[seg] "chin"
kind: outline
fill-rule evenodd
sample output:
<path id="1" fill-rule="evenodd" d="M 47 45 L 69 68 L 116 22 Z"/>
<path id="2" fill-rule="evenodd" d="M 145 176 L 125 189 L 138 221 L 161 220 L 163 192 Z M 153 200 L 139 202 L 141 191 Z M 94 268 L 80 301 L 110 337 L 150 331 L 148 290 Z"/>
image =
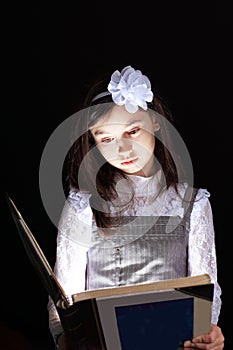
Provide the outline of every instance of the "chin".
<path id="1" fill-rule="evenodd" d="M 126 174 L 130 175 L 141 176 L 146 176 L 143 170 L 144 169 L 134 169 L 130 170 L 123 170 Z"/>

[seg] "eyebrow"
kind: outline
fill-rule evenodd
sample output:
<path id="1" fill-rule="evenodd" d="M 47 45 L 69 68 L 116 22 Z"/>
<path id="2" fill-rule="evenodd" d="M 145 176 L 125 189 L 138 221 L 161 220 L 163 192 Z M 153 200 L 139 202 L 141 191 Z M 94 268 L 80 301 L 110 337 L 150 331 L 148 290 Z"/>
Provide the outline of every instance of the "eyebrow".
<path id="1" fill-rule="evenodd" d="M 110 133 L 103 130 L 99 129 L 101 130 L 97 130 L 94 132 L 94 136 L 105 134 L 109 134 Z M 134 120 L 130 123 L 125 125 L 128 127 L 129 127 L 135 124 L 140 123 L 143 121 L 141 120 Z M 114 123 L 112 124 L 117 124 L 115 123 Z"/>

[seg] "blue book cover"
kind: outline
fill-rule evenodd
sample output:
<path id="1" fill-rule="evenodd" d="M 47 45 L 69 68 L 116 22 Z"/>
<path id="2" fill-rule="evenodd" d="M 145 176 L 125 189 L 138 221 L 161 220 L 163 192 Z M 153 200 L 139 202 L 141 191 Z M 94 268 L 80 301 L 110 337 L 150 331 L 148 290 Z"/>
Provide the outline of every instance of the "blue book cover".
<path id="1" fill-rule="evenodd" d="M 183 299 L 167 300 L 158 302 L 154 302 L 124 306 L 120 306 L 115 308 L 121 346 L 122 350 L 141 350 L 153 348 L 175 350 L 182 348 L 183 341 L 193 338 L 193 325 L 194 299 L 190 297 Z"/>

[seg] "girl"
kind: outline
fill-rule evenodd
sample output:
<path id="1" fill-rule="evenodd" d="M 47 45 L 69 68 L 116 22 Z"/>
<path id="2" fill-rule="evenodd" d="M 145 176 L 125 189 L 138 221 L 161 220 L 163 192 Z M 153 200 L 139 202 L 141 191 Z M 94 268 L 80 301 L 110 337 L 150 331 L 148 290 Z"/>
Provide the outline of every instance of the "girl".
<path id="1" fill-rule="evenodd" d="M 171 115 L 162 103 L 158 95 L 152 92 L 149 79 L 139 71 L 127 66 L 120 72 L 115 70 L 109 82 L 109 77 L 93 85 L 80 108 L 75 135 L 66 161 L 69 191 L 59 224 L 57 243 L 57 256 L 54 270 L 61 284 L 69 295 L 89 289 L 108 287 L 170 279 L 207 273 L 214 284 L 214 294 L 211 331 L 184 343 L 184 347 L 191 348 L 222 350 L 224 345 L 224 339 L 221 329 L 217 326 L 221 305 L 221 290 L 217 280 L 217 270 L 214 231 L 208 191 L 201 189 L 195 190 L 192 186 L 192 172 L 185 147 L 171 123 Z M 48 305 L 50 330 L 59 349 L 68 349 L 66 338 L 53 302 L 49 299 Z M 184 166 L 189 169 L 185 175 Z M 180 153 L 184 161 L 182 167 Z"/>

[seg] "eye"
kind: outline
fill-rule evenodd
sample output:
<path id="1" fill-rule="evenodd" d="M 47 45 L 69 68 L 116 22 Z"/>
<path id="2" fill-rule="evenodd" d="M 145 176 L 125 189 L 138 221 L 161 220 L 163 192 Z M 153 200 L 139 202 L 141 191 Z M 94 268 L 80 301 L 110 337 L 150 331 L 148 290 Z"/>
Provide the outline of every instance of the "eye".
<path id="1" fill-rule="evenodd" d="M 115 140 L 115 138 L 113 137 L 109 137 L 107 138 L 101 139 L 101 142 L 104 143 L 109 143 Z"/>
<path id="2" fill-rule="evenodd" d="M 128 132 L 126 132 L 130 135 L 134 135 L 137 134 L 140 130 L 140 128 L 139 127 L 135 127 L 135 128 L 131 130 Z"/>

